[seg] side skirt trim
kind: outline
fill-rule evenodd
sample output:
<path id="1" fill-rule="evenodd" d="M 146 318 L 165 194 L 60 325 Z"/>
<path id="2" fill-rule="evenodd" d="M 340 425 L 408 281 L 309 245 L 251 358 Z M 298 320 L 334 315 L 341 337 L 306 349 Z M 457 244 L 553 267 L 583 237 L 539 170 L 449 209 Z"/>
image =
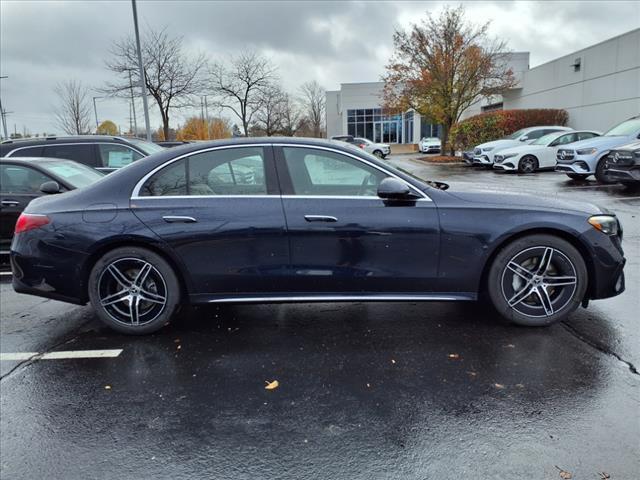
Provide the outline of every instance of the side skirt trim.
<path id="1" fill-rule="evenodd" d="M 463 292 L 459 293 L 417 294 L 396 294 L 390 295 L 386 294 L 354 295 L 350 294 L 340 295 L 331 294 L 321 295 L 270 295 L 262 296 L 246 295 L 218 296 L 206 295 L 200 294 L 190 295 L 191 302 L 195 304 L 212 303 L 299 303 L 322 302 L 342 302 L 365 301 L 373 302 L 382 301 L 392 302 L 413 301 L 473 301 L 477 300 L 477 294 L 469 292 Z"/>

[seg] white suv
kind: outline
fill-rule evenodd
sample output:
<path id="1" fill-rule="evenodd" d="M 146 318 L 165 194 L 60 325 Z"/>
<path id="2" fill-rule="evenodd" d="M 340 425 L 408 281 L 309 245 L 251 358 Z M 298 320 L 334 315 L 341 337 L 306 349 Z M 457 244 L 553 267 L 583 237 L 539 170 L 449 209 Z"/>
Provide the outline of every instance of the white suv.
<path id="1" fill-rule="evenodd" d="M 380 158 L 385 158 L 390 152 L 390 145 L 386 144 L 376 143 L 369 140 L 365 138 L 359 137 L 354 138 L 355 143 L 360 145 L 364 150 Z"/>
<path id="2" fill-rule="evenodd" d="M 473 164 L 491 167 L 494 163 L 494 155 L 501 150 L 523 144 L 529 144 L 547 134 L 562 131 L 572 131 L 572 128 L 560 126 L 536 126 L 522 129 L 517 131 L 505 138 L 478 145 L 474 149 Z"/>

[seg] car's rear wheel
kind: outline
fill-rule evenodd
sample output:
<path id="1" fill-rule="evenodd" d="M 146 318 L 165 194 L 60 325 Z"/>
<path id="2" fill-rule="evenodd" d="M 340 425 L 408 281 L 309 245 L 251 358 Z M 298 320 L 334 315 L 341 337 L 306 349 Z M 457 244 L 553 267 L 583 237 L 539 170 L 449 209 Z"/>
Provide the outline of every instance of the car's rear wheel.
<path id="1" fill-rule="evenodd" d="M 169 264 L 159 255 L 146 249 L 137 247 L 121 247 L 108 252 L 96 262 L 89 276 L 88 290 L 91 303 L 101 320 L 110 327 L 120 332 L 130 334 L 147 334 L 156 331 L 169 322 L 180 301 L 180 286 L 175 273 Z"/>
<path id="2" fill-rule="evenodd" d="M 596 168 L 595 176 L 598 182 L 602 184 L 609 184 L 614 183 L 609 176 L 605 171 L 606 167 L 606 157 L 602 157 L 599 161 Z"/>
<path id="3" fill-rule="evenodd" d="M 535 172 L 538 168 L 538 162 L 537 158 L 531 155 L 526 155 L 519 161 L 518 168 L 519 173 L 531 173 Z"/>
<path id="4" fill-rule="evenodd" d="M 383 152 L 379 150 L 375 150 L 372 154 L 381 159 L 385 158 L 384 157 Z"/>
<path id="5" fill-rule="evenodd" d="M 520 238 L 509 244 L 499 252 L 491 265 L 487 279 L 487 291 L 494 306 L 500 314 L 513 323 L 526 326 L 544 326 L 563 320 L 578 307 L 584 298 L 588 283 L 588 274 L 584 260 L 578 250 L 568 242 L 552 235 L 537 234 Z"/>
<path id="6" fill-rule="evenodd" d="M 571 179 L 573 180 L 580 181 L 586 180 L 589 176 L 590 175 L 585 174 L 567 173 L 566 175 Z"/>

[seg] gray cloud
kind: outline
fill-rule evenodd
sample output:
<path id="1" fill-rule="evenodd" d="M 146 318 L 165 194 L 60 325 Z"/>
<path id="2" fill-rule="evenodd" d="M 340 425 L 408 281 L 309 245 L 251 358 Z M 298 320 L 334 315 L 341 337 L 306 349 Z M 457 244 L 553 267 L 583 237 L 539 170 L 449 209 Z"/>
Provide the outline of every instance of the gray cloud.
<path id="1" fill-rule="evenodd" d="M 338 88 L 340 83 L 379 80 L 392 49 L 393 30 L 421 21 L 427 11 L 437 13 L 446 2 L 258 2 L 138 1 L 141 29 L 167 27 L 172 34 L 182 35 L 189 50 L 204 52 L 213 59 L 222 59 L 242 49 L 251 48 L 262 51 L 278 64 L 283 85 L 292 92 L 304 81 L 316 79 L 329 89 Z M 3 0 L 0 6 L 0 73 L 10 76 L 0 84 L 3 106 L 15 112 L 7 119 L 12 130 L 14 122 L 20 131 L 24 125 L 33 132 L 57 131 L 52 121 L 55 98 L 53 88 L 56 82 L 73 77 L 94 88 L 102 86 L 112 75 L 103 67 L 111 42 L 132 32 L 132 15 L 129 1 L 16 2 Z M 511 49 L 531 52 L 531 66 L 545 62 L 637 27 L 640 23 L 640 4 L 632 1 L 572 2 L 494 2 L 466 2 L 469 19 L 475 22 L 491 21 L 491 34 L 507 40 Z M 100 119 L 110 118 L 126 128 L 128 124 L 128 105 L 120 99 L 98 99 Z M 153 126 L 159 126 L 159 116 L 152 110 Z M 175 116 L 174 124 L 191 112 Z M 138 112 L 140 125 L 143 116 Z"/>

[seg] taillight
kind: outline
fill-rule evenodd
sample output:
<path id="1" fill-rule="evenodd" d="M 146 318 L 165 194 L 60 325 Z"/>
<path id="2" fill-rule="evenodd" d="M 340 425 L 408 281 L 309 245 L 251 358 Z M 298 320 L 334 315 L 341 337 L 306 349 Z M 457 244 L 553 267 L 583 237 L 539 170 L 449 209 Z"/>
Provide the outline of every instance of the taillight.
<path id="1" fill-rule="evenodd" d="M 365 144 L 359 144 L 359 146 L 362 150 L 363 149 L 365 148 Z"/>
<path id="2" fill-rule="evenodd" d="M 22 213 L 19 217 L 16 223 L 14 233 L 16 234 L 25 232 L 30 230 L 39 228 L 50 223 L 50 219 L 46 215 Z"/>

